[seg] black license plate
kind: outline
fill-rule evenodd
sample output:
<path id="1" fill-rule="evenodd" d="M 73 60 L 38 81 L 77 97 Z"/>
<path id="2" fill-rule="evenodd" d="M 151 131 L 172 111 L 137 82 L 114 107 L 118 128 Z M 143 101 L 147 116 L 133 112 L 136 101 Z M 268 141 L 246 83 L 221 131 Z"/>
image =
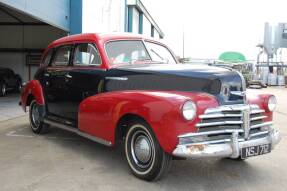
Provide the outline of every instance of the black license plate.
<path id="1" fill-rule="evenodd" d="M 246 147 L 241 149 L 241 158 L 243 159 L 254 156 L 261 155 L 268 153 L 272 152 L 271 151 L 271 144 L 263 144 L 265 145 L 260 145 L 256 146 Z"/>

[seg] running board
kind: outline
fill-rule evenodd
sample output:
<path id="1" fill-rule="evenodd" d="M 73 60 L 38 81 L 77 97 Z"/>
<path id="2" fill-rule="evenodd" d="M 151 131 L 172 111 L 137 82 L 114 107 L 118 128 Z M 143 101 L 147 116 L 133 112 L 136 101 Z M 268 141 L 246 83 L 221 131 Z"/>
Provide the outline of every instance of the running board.
<path id="1" fill-rule="evenodd" d="M 44 119 L 44 123 L 48 124 L 52 126 L 54 126 L 58 128 L 78 134 L 78 135 L 91 140 L 98 143 L 108 146 L 112 146 L 112 143 L 103 139 L 93 136 L 90 135 L 81 131 L 77 128 L 63 124 L 59 123 L 49 119 Z"/>

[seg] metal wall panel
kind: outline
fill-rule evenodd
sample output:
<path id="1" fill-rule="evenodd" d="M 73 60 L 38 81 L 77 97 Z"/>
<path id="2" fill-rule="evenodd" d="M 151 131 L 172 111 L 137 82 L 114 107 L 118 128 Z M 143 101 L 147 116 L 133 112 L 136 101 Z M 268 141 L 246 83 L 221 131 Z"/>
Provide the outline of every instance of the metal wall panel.
<path id="1" fill-rule="evenodd" d="M 58 28 L 68 31 L 70 30 L 70 0 L 0 0 L 0 3 L 11 8 L 12 8 L 29 15 L 37 19 L 47 23 Z"/>

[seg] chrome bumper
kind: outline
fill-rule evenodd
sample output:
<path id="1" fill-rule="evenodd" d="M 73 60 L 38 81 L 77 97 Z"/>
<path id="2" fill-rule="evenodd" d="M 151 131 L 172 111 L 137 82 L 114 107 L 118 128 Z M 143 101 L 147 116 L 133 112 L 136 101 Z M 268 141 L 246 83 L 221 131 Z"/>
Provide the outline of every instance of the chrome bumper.
<path id="1" fill-rule="evenodd" d="M 247 147 L 267 144 L 271 144 L 271 149 L 274 149 L 275 145 L 279 143 L 281 138 L 280 133 L 270 126 L 268 135 L 264 137 L 259 138 L 255 138 L 248 140 L 241 140 L 238 138 L 239 132 L 237 131 L 232 132 L 231 136 L 230 141 L 222 143 L 205 142 L 191 143 L 179 144 L 173 152 L 174 156 L 186 158 L 208 158 L 213 157 L 226 158 L 224 157 L 231 158 L 236 158 L 240 157 L 240 153 L 241 149 Z M 197 133 L 192 133 L 191 136 L 196 136 Z M 185 135 L 181 135 L 180 137 Z"/>

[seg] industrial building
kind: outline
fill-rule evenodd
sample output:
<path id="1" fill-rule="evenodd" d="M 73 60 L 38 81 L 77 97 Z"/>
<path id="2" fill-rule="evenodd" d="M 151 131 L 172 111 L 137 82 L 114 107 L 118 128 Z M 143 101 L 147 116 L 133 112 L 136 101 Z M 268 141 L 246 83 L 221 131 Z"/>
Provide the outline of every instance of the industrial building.
<path id="1" fill-rule="evenodd" d="M 14 72 L 20 74 L 24 82 L 32 78 L 38 67 L 42 52 L 47 45 L 52 41 L 61 37 L 68 35 L 83 33 L 100 32 L 128 32 L 141 34 L 157 38 L 163 38 L 164 34 L 159 27 L 140 0 L 51 0 L 47 1 L 43 0 L 0 0 L 0 67 L 12 68 Z"/>

